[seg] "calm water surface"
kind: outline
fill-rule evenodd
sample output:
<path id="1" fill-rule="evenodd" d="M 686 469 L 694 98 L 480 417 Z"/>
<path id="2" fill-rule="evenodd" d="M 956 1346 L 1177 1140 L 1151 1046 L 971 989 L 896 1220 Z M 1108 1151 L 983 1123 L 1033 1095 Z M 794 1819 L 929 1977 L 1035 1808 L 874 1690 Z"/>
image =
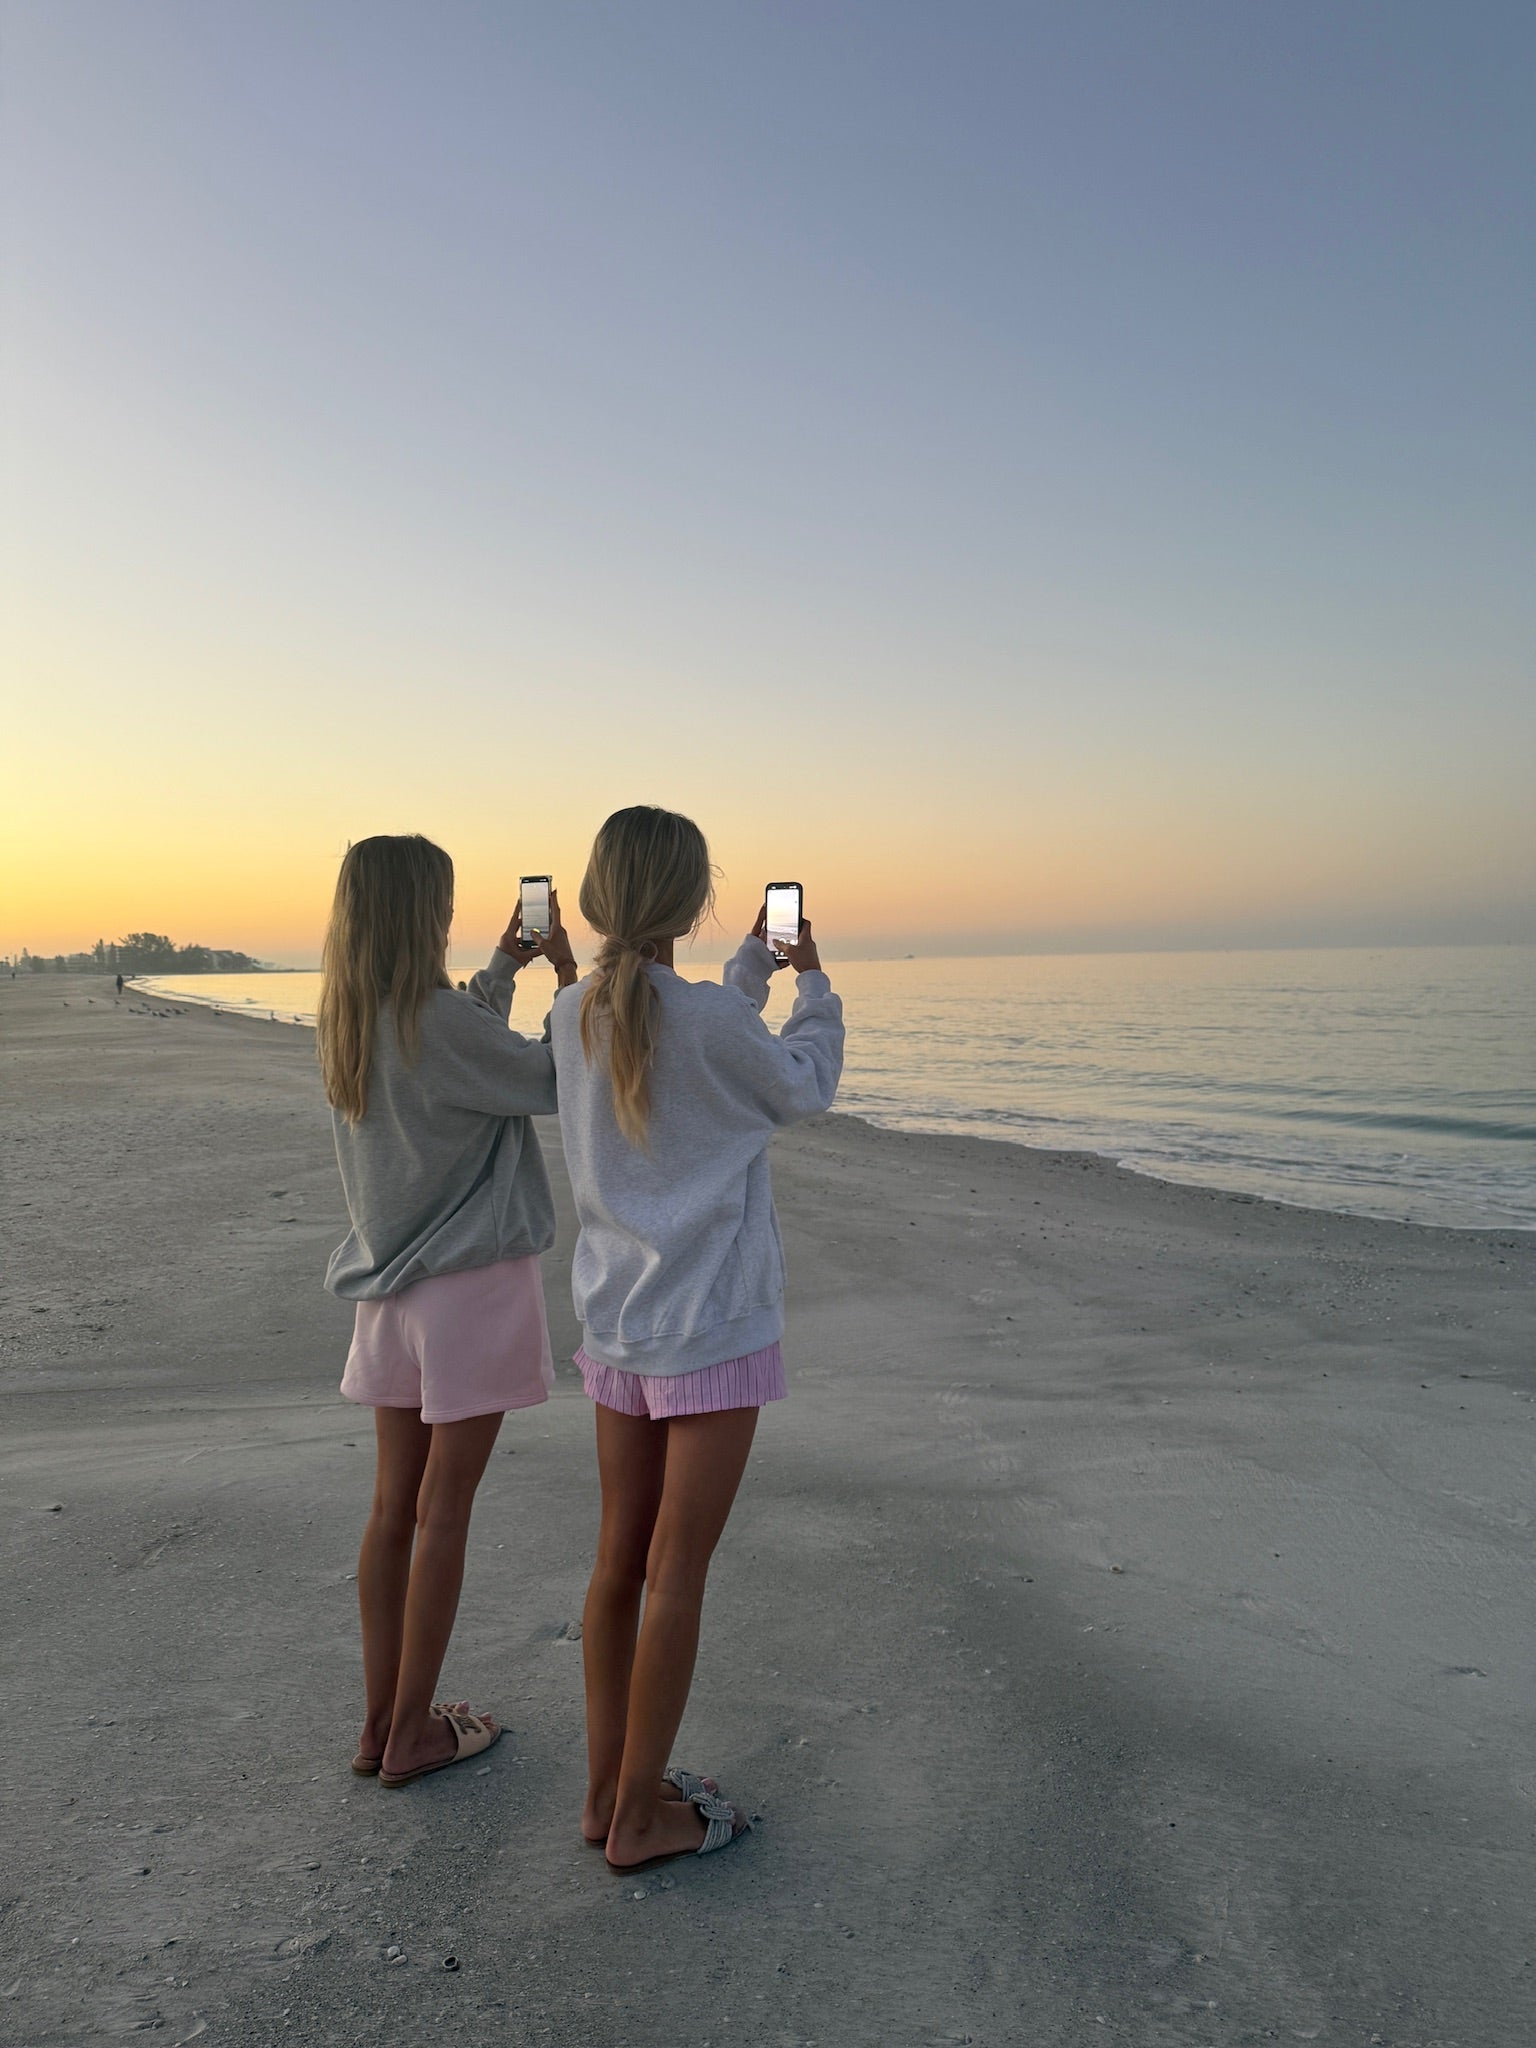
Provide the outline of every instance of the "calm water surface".
<path id="1" fill-rule="evenodd" d="M 893 1127 L 977 1135 L 1104 1154 L 1147 1173 L 1338 1210 L 1462 1226 L 1536 1228 L 1536 947 L 1023 957 L 832 963 L 850 1027 L 841 1107 Z M 169 978 L 155 987 L 289 1019 L 313 1017 L 318 974 Z M 513 1015 L 536 1027 L 553 984 L 541 967 Z M 773 1023 L 787 1013 L 793 987 L 780 976 L 767 1014 Z"/>

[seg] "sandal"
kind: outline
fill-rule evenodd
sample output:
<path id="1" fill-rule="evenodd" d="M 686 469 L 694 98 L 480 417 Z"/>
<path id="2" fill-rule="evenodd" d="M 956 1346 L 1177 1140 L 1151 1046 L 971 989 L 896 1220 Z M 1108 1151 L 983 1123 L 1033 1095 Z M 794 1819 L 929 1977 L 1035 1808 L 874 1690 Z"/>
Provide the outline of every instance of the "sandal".
<path id="1" fill-rule="evenodd" d="M 382 1766 L 382 1756 L 371 1756 L 360 1751 L 351 1760 L 350 1768 L 354 1774 L 361 1776 L 374 1776 L 380 1773 Z M 468 1712 L 468 1701 L 462 1701 L 457 1703 L 434 1703 L 432 1711 L 436 1713 L 447 1710 Z"/>
<path id="2" fill-rule="evenodd" d="M 725 1800 L 705 1793 L 700 1793 L 687 1799 L 707 1825 L 704 1839 L 697 1849 L 665 1852 L 631 1865 L 608 1864 L 611 1869 L 623 1877 L 684 1856 L 711 1854 L 728 1846 L 751 1829 L 753 1824 L 750 1818 Z"/>
<path id="3" fill-rule="evenodd" d="M 683 1767 L 671 1766 L 663 1772 L 663 1781 L 679 1791 L 684 1801 L 692 1801 L 702 1794 L 714 1798 L 722 1797 L 719 1783 L 712 1778 L 695 1774 Z"/>
<path id="4" fill-rule="evenodd" d="M 704 1793 L 713 1797 L 720 1797 L 720 1787 L 714 1779 L 697 1775 L 681 1767 L 672 1766 L 663 1772 L 663 1782 L 677 1790 L 686 1802 Z M 605 1847 L 606 1837 L 595 1837 L 583 1834 L 582 1838 L 589 1848 L 601 1849 Z"/>
<path id="5" fill-rule="evenodd" d="M 390 1773 L 380 1768 L 378 1775 L 380 1785 L 388 1789 L 398 1789 L 422 1777 L 449 1767 L 485 1751 L 499 1739 L 504 1730 L 490 1724 L 485 1718 L 459 1708 L 434 1705 L 431 1711 L 434 1716 L 447 1722 L 455 1735 L 456 1747 L 454 1754 L 403 1773 Z"/>

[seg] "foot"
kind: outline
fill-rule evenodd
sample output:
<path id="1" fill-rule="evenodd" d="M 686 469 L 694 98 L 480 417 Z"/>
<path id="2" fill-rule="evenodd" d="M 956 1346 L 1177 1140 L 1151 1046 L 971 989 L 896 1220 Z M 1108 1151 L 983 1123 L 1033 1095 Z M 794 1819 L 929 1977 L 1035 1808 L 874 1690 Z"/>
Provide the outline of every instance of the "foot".
<path id="1" fill-rule="evenodd" d="M 606 1861 L 616 1870 L 632 1869 L 664 1857 L 697 1854 L 704 1842 L 708 1824 L 694 1804 L 680 1799 L 659 1800 L 642 1825 L 630 1820 L 611 1829 L 605 1848 Z M 732 1808 L 732 1839 L 744 1832 L 749 1823 L 745 1814 Z"/>
<path id="2" fill-rule="evenodd" d="M 610 1787 L 601 1795 L 589 1789 L 581 1819 L 581 1832 L 588 1843 L 598 1847 L 607 1841 L 615 1808 L 616 1788 Z M 658 1789 L 658 1798 L 664 1803 L 682 1803 L 685 1794 L 664 1779 Z M 704 1777 L 698 1781 L 713 1795 L 718 1795 L 719 1785 L 712 1777 Z"/>
<path id="3" fill-rule="evenodd" d="M 364 1722 L 352 1764 L 353 1770 L 360 1774 L 373 1774 L 381 1767 L 388 1744 L 391 1722 L 391 1710 L 378 1713 L 370 1713 Z M 451 1706 L 460 1711 L 468 1711 L 468 1702 L 434 1704 Z"/>
<path id="4" fill-rule="evenodd" d="M 379 1715 L 370 1714 L 363 1724 L 353 1761 L 353 1769 L 361 1773 L 376 1771 L 381 1764 L 388 1742 L 390 1723 L 389 1714 Z"/>
<path id="5" fill-rule="evenodd" d="M 445 1762 L 457 1754 L 458 1740 L 452 1723 L 439 1714 L 431 1713 L 417 1728 L 392 1727 L 381 1765 L 383 1771 L 392 1776 L 403 1775 Z M 491 1730 L 498 1726 L 493 1716 L 479 1716 Z"/>

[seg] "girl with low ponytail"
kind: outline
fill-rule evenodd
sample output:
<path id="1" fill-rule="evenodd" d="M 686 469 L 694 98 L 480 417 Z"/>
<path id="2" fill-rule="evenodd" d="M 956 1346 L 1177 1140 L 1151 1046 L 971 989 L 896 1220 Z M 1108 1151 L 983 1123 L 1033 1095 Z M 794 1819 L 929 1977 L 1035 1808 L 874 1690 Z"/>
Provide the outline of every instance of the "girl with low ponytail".
<path id="1" fill-rule="evenodd" d="M 782 1350 L 784 1266 L 766 1155 L 773 1130 L 831 1106 L 842 1066 L 843 1020 L 807 923 L 787 953 L 799 986 L 791 1016 L 777 1035 L 761 1021 L 776 958 L 764 941 L 762 915 L 717 983 L 686 981 L 674 971 L 675 940 L 695 931 L 714 901 L 706 839 L 691 819 L 644 805 L 612 815 L 599 831 L 580 892 L 581 912 L 603 942 L 591 975 L 557 998 L 550 1018 L 563 1139 L 581 1230 L 573 1261 L 573 1291 L 584 1338 L 575 1358 L 595 1409 L 603 1520 L 583 1617 L 589 1775 L 581 1832 L 621 1871 L 675 1855 L 709 1853 L 737 1839 L 748 1823 L 713 1780 L 667 1763 L 691 1685 L 706 1574 L 745 1468 L 761 1406 L 786 1396 Z"/>
<path id="2" fill-rule="evenodd" d="M 583 1055 L 591 1062 L 605 1034 L 615 1122 L 630 1142 L 645 1147 L 650 1106 L 650 1070 L 655 1048 L 659 997 L 645 969 L 680 935 L 693 934 L 713 906 L 713 876 L 705 837 L 690 819 L 652 807 L 636 807 L 612 815 L 598 835 L 580 891 L 579 908 L 590 927 L 605 936 L 590 978 L 581 986 L 580 1032 Z"/>

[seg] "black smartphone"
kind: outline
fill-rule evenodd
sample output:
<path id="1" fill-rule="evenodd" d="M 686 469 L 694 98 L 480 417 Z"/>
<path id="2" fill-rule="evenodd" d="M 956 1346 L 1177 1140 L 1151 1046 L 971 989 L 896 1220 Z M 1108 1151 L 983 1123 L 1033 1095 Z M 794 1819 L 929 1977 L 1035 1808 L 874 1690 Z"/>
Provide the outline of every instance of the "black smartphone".
<path id="1" fill-rule="evenodd" d="M 797 940 L 803 920 L 803 890 L 799 882 L 776 882 L 768 885 L 765 894 L 766 918 L 766 942 L 781 962 L 787 960 L 787 948 Z"/>
<path id="2" fill-rule="evenodd" d="M 549 875 L 525 876 L 520 877 L 520 936 L 524 945 L 535 945 L 549 936 L 551 912 L 550 898 L 551 879 Z"/>

